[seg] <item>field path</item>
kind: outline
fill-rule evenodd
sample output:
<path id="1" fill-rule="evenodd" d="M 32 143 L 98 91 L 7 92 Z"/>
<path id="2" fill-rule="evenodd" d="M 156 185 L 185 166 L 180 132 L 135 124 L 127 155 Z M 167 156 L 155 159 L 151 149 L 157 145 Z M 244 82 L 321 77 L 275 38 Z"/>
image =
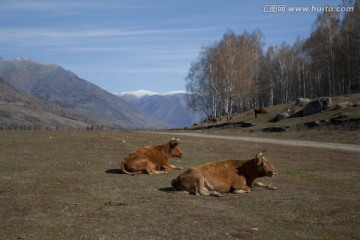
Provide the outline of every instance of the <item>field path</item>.
<path id="1" fill-rule="evenodd" d="M 274 144 L 292 146 L 302 147 L 321 148 L 325 149 L 338 150 L 354 152 L 360 152 L 360 145 L 354 144 L 327 143 L 321 142 L 308 141 L 294 140 L 286 140 L 252 137 L 230 136 L 195 133 L 190 132 L 186 133 L 182 132 L 160 132 L 152 131 L 151 134 L 163 134 L 175 136 L 187 136 L 203 138 L 224 139 L 228 140 L 245 141 Z"/>

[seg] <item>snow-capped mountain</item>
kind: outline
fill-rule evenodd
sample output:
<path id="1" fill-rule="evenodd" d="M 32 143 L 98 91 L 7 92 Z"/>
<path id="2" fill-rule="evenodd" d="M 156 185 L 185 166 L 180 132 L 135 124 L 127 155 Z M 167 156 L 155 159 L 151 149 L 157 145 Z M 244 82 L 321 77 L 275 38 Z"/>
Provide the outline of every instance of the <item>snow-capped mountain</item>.
<path id="1" fill-rule="evenodd" d="M 124 92 L 116 95 L 137 107 L 153 118 L 160 121 L 165 123 L 175 128 L 185 127 L 190 126 L 194 123 L 200 121 L 200 115 L 197 113 L 195 113 L 188 109 L 186 103 L 187 93 L 183 91 L 175 91 L 169 92 L 162 94 L 152 92 L 145 90 L 139 90 L 131 92 Z"/>
<path id="2" fill-rule="evenodd" d="M 137 99 L 148 96 L 157 95 L 158 93 L 153 92 L 141 89 L 140 90 L 127 92 L 123 92 L 115 95 L 120 96 L 122 98 L 127 99 L 125 98 Z"/>
<path id="3" fill-rule="evenodd" d="M 186 92 L 180 90 L 163 93 L 158 93 L 146 90 L 140 89 L 138 90 L 133 91 L 118 93 L 114 95 L 116 95 L 129 102 L 129 101 L 133 101 L 137 99 L 141 99 L 141 98 L 150 96 L 159 95 L 164 96 L 168 95 L 181 94 L 186 94 Z"/>

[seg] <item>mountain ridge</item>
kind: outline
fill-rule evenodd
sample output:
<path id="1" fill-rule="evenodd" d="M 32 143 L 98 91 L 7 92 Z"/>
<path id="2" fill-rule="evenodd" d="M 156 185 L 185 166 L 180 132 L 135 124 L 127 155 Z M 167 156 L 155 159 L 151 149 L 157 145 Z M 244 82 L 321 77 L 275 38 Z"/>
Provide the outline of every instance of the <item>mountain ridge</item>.
<path id="1" fill-rule="evenodd" d="M 165 128 L 169 126 L 152 118 L 136 107 L 132 106 L 127 102 L 91 83 L 79 77 L 71 71 L 63 69 L 61 66 L 54 64 L 44 64 L 38 63 L 32 60 L 22 58 L 13 60 L 0 58 L 0 76 L 5 82 L 21 92 L 40 98 L 50 103 L 52 103 L 90 117 L 98 119 L 106 123 L 113 128 L 126 129 L 146 129 Z"/>
<path id="2" fill-rule="evenodd" d="M 0 77 L 0 129 L 64 129 L 99 128 L 104 125 L 104 123 L 95 119 L 72 111 L 50 103 L 42 99 L 37 98 L 25 93 L 21 92 L 5 82 Z"/>

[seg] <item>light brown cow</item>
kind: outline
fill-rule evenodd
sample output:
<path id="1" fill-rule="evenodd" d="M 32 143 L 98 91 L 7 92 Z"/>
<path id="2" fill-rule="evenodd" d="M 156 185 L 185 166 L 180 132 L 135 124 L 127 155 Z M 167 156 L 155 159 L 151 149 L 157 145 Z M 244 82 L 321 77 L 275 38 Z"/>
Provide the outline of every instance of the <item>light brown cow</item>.
<path id="1" fill-rule="evenodd" d="M 193 194 L 200 195 L 222 196 L 222 193 L 230 192 L 237 193 L 245 193 L 251 191 L 250 187 L 252 186 L 255 178 L 267 176 L 271 177 L 276 174 L 276 170 L 264 156 L 263 152 L 258 154 L 255 158 L 248 160 L 228 160 L 210 163 L 196 167 L 191 168 L 181 174 L 175 179 L 171 183 L 174 189 L 181 191 L 185 191 Z M 277 188 L 258 182 L 253 184 L 255 186 L 259 186 L 274 190 Z"/>
<path id="2" fill-rule="evenodd" d="M 131 153 L 121 161 L 121 171 L 124 173 L 133 175 L 142 173 L 155 174 L 166 173 L 175 169 L 181 169 L 183 168 L 169 164 L 169 157 L 182 157 L 182 151 L 178 145 L 179 143 L 177 139 L 172 139 L 167 143 L 163 145 L 153 146 L 147 146 L 137 149 Z"/>

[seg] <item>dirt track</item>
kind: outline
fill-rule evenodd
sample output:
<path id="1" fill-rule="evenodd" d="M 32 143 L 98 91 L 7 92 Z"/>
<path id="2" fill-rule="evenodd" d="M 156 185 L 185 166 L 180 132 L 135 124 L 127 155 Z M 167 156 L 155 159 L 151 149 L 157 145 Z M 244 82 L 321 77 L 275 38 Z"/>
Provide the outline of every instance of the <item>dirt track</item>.
<path id="1" fill-rule="evenodd" d="M 264 138 L 252 137 L 228 136 L 220 135 L 216 135 L 196 133 L 188 132 L 190 133 L 176 132 L 157 132 L 155 131 L 151 134 L 165 134 L 175 136 L 187 136 L 205 138 L 223 139 L 241 141 L 246 141 L 264 143 L 277 144 L 282 145 L 302 147 L 321 148 L 326 149 L 346 151 L 355 152 L 360 152 L 360 145 L 352 144 L 328 143 L 308 141 L 294 140 L 284 140 Z"/>

